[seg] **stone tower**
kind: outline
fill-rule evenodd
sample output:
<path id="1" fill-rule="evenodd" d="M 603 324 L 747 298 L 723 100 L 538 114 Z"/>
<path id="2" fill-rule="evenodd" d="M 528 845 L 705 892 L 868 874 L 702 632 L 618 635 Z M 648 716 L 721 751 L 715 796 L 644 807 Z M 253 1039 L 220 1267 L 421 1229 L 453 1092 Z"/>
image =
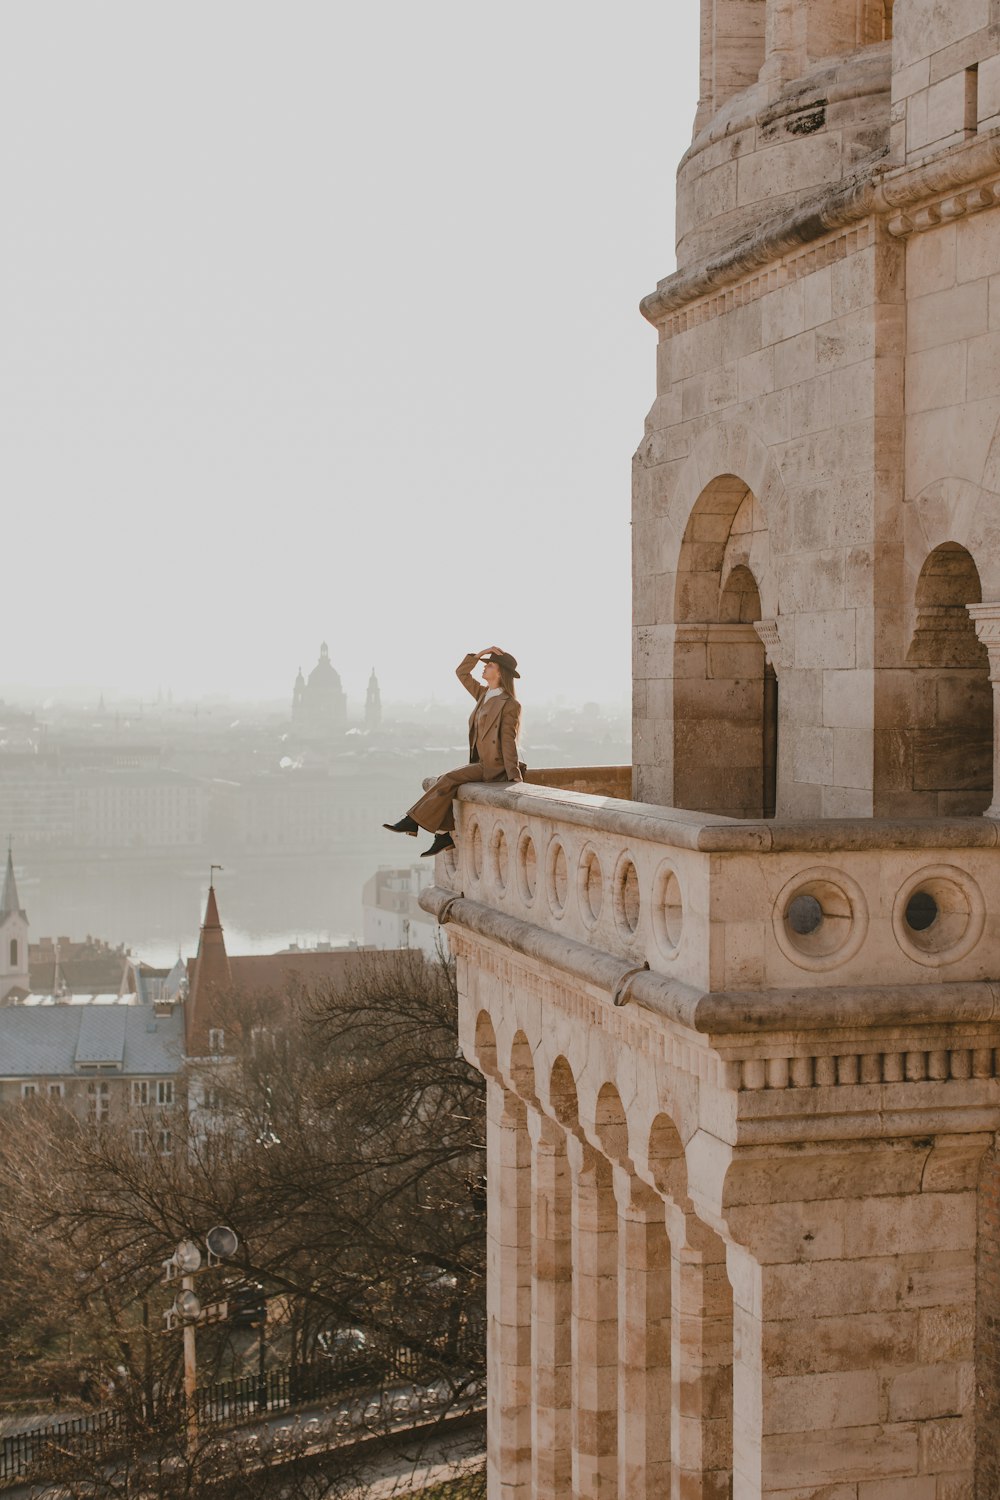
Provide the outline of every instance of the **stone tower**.
<path id="1" fill-rule="evenodd" d="M 1000 679 L 1000 2 L 977 0 L 702 0 L 700 97 L 693 141 L 678 167 L 677 268 L 641 304 L 658 337 L 656 395 L 633 469 L 634 802 L 558 789 L 559 783 L 461 789 L 456 837 L 422 903 L 446 923 L 457 962 L 462 1047 L 487 1077 L 489 1470 L 490 1500 L 968 1500 L 1000 1496 L 1000 1089 L 1000 796 L 993 692 Z"/>
<path id="2" fill-rule="evenodd" d="M 11 851 L 9 846 L 7 863 L 0 905 L 0 1003 L 10 1002 L 24 997 L 30 991 L 29 962 L 29 927 L 27 915 L 20 905 Z"/>
<path id="3" fill-rule="evenodd" d="M 368 731 L 374 731 L 380 727 L 382 714 L 380 690 L 374 667 L 373 666 L 369 680 L 366 694 L 365 715 L 365 726 Z"/>

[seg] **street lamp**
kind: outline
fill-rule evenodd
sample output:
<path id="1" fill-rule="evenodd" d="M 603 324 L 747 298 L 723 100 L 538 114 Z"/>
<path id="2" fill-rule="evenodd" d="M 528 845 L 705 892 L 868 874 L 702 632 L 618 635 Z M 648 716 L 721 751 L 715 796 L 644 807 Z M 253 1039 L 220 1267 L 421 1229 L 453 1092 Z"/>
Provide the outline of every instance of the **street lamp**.
<path id="1" fill-rule="evenodd" d="M 212 1309 L 204 1309 L 194 1289 L 194 1275 L 233 1259 L 239 1247 L 238 1237 L 229 1226 L 220 1225 L 212 1228 L 205 1237 L 207 1260 L 203 1256 L 199 1245 L 193 1240 L 181 1241 L 170 1258 L 163 1263 L 165 1285 L 181 1277 L 181 1289 L 177 1292 L 171 1309 L 164 1314 L 167 1330 L 171 1331 L 180 1325 L 183 1335 L 184 1387 L 187 1439 L 189 1450 L 193 1447 L 197 1434 L 197 1394 L 195 1326 Z"/>

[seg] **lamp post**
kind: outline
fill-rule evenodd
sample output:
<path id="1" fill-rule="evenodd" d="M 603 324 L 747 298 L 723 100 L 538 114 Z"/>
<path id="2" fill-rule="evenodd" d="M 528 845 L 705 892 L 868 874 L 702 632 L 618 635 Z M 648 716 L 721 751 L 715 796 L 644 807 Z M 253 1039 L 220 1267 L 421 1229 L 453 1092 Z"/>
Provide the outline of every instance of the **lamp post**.
<path id="1" fill-rule="evenodd" d="M 181 1285 L 171 1309 L 164 1314 L 167 1330 L 172 1332 L 178 1325 L 182 1328 L 183 1348 L 183 1382 L 187 1447 L 190 1454 L 196 1440 L 198 1427 L 196 1350 L 195 1327 L 204 1316 L 202 1305 L 194 1289 L 194 1278 L 199 1272 L 213 1268 L 233 1258 L 239 1247 L 239 1239 L 229 1226 L 216 1226 L 204 1237 L 208 1257 L 204 1259 L 199 1245 L 193 1240 L 181 1240 L 172 1256 L 164 1264 L 164 1281 L 166 1285 L 179 1277 Z"/>

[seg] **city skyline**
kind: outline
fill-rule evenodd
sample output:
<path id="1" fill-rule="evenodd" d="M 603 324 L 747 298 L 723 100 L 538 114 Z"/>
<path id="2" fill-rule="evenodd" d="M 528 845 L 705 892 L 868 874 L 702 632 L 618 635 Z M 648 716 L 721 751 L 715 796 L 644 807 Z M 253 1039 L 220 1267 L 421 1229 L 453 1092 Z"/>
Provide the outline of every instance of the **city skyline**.
<path id="1" fill-rule="evenodd" d="M 18 682 L 136 691 L 161 682 L 179 696 L 283 697 L 303 656 L 326 637 L 345 681 L 363 682 L 374 659 L 387 701 L 446 695 L 454 661 L 496 640 L 520 658 L 525 700 L 549 699 L 575 677 L 580 700 L 617 698 L 629 686 L 629 467 L 650 390 L 656 347 L 636 304 L 673 265 L 670 173 L 663 168 L 688 142 L 695 100 L 697 17 L 641 2 L 610 24 L 566 4 L 489 14 L 450 2 L 416 12 L 397 4 L 347 10 L 306 3 L 290 15 L 256 4 L 156 13 L 111 2 L 99 10 L 13 8 L 5 14 L 3 121 L 11 141 L 4 338 L 0 347 L 8 555 L 37 565 L 7 573 L 7 609 L 23 623 Z M 57 624 L 36 595 L 40 563 L 48 598 L 72 609 L 73 629 Z M 516 546 L 516 572 L 502 590 L 482 589 L 481 569 L 507 568 Z M 658 87 L 635 88 L 635 58 L 657 57 Z"/>

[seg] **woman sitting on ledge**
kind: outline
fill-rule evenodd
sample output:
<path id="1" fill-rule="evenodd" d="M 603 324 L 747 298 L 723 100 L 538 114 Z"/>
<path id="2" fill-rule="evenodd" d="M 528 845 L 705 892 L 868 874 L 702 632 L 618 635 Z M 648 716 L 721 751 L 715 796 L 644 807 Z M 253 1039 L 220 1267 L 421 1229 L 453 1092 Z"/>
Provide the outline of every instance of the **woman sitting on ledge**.
<path id="1" fill-rule="evenodd" d="M 477 702 L 469 721 L 470 762 L 439 777 L 432 788 L 422 796 L 397 823 L 382 825 L 391 831 L 415 836 L 421 827 L 435 835 L 433 842 L 420 857 L 435 855 L 454 846 L 452 834 L 455 827 L 453 800 L 458 786 L 473 781 L 500 782 L 521 781 L 526 768 L 519 758 L 517 741 L 521 711 L 514 684 L 519 675 L 516 658 L 494 646 L 485 651 L 468 653 L 456 669 L 457 677 Z M 471 672 L 479 662 L 483 663 L 483 683 L 475 680 Z"/>

